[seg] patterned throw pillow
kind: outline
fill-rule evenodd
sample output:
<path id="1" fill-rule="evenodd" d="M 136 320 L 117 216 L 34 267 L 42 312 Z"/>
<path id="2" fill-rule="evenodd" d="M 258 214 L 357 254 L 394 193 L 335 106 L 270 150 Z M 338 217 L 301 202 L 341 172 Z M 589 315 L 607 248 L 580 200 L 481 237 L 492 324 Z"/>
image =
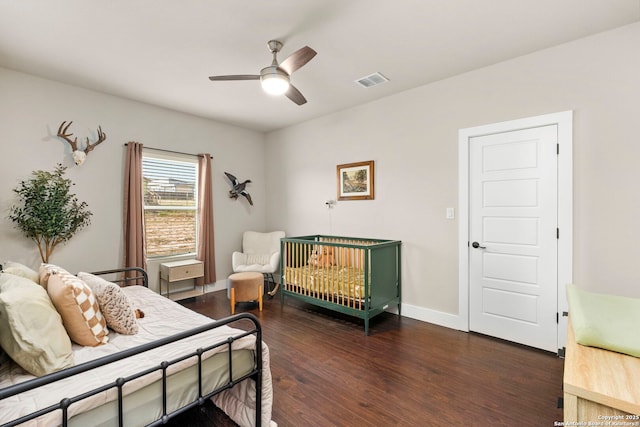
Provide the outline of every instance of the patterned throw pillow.
<path id="1" fill-rule="evenodd" d="M 108 342 L 108 331 L 105 319 L 100 311 L 98 302 L 90 287 L 77 277 L 62 269 L 58 269 L 48 277 L 47 291 L 51 300 L 62 318 L 64 326 L 72 341 L 85 346 L 96 346 Z"/>
<path id="2" fill-rule="evenodd" d="M 88 273 L 80 272 L 77 276 L 86 283 L 91 288 L 95 295 L 108 327 L 119 333 L 130 335 L 135 335 L 138 331 L 138 325 L 136 319 L 136 313 L 127 296 L 117 284 L 108 281 L 100 277 Z"/>
<path id="3" fill-rule="evenodd" d="M 42 263 L 39 268 L 39 284 L 46 290 L 47 288 L 49 277 L 53 274 L 59 270 L 66 271 L 57 265 Z"/>

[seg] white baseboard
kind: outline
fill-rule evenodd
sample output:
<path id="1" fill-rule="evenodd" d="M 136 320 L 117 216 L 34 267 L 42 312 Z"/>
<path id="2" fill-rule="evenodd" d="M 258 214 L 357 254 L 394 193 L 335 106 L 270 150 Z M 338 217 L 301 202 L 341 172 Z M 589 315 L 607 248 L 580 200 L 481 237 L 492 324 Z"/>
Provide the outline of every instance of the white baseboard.
<path id="1" fill-rule="evenodd" d="M 214 283 L 211 283 L 206 285 L 206 291 L 204 292 L 212 292 L 222 290 L 226 290 L 227 288 L 227 279 L 222 279 L 224 280 L 219 280 Z"/>
<path id="2" fill-rule="evenodd" d="M 206 284 L 203 289 L 199 286 L 182 288 L 174 289 L 172 287 L 169 297 L 174 301 L 178 300 L 182 300 L 188 298 L 197 297 L 207 293 L 216 291 L 226 289 L 226 280 L 222 280 L 214 283 Z M 166 294 L 163 295 L 167 296 Z"/>
<path id="3" fill-rule="evenodd" d="M 430 323 L 449 328 L 463 331 L 467 331 L 468 329 L 467 325 L 461 325 L 461 318 L 457 315 L 417 306 L 410 305 L 403 302 L 401 308 L 403 316 L 417 320 Z M 222 290 L 227 290 L 227 279 L 222 279 L 208 285 L 207 283 L 205 292 L 212 292 Z M 397 307 L 394 307 L 394 309 L 389 311 L 397 314 Z"/>
<path id="4" fill-rule="evenodd" d="M 461 321 L 460 316 L 448 313 L 402 303 L 401 308 L 402 315 L 406 317 L 430 323 L 449 328 L 463 331 L 467 331 L 467 325 L 461 325 Z"/>

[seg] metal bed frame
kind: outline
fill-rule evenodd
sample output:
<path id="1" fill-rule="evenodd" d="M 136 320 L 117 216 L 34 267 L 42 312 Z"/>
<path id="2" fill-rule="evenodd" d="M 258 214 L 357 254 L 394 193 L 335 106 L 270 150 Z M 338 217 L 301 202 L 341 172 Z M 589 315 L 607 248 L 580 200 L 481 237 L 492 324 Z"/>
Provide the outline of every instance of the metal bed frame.
<path id="1" fill-rule="evenodd" d="M 10 427 L 15 426 L 56 410 L 61 410 L 62 414 L 61 426 L 65 427 L 69 424 L 67 409 L 73 403 L 113 388 L 117 388 L 118 418 L 118 426 L 124 426 L 123 397 L 123 388 L 126 383 L 156 371 L 162 371 L 162 397 L 163 415 L 148 426 L 157 426 L 165 424 L 171 419 L 195 407 L 203 405 L 207 399 L 248 379 L 253 379 L 256 384 L 256 404 L 255 425 L 260 427 L 262 407 L 262 330 L 258 320 L 252 313 L 241 313 L 167 337 L 74 366 L 66 369 L 10 386 L 0 390 L 0 400 L 106 365 L 162 346 L 197 334 L 246 319 L 252 322 L 253 327 L 223 341 L 204 348 L 199 348 L 174 360 L 162 361 L 153 367 L 124 378 L 120 377 L 111 382 L 91 391 L 72 397 L 66 397 L 58 403 L 1 425 L 0 427 Z M 197 357 L 198 383 L 198 398 L 186 405 L 172 412 L 167 412 L 167 369 L 172 365 L 192 357 Z M 202 394 L 202 354 L 208 351 L 226 345 L 227 348 L 229 372 L 228 382 L 209 393 Z M 232 345 L 234 341 L 249 335 L 255 335 L 256 343 L 255 353 L 256 363 L 255 368 L 250 372 L 233 381 Z M 148 275 L 142 268 L 126 268 L 95 272 L 91 274 L 98 275 L 124 273 L 122 278 L 113 280 L 113 282 L 126 284 L 132 281 L 142 280 L 143 286 L 148 287 Z"/>

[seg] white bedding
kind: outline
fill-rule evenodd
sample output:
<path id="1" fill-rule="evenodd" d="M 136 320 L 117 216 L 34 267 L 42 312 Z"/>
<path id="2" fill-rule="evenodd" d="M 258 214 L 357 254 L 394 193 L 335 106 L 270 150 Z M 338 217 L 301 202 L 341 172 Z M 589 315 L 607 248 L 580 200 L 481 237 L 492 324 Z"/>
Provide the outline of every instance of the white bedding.
<path id="1" fill-rule="evenodd" d="M 223 341 L 238 331 L 226 326 L 125 359 L 29 392 L 0 401 L 0 424 L 60 401 L 62 397 L 74 396 L 157 364 L 164 360 L 170 360 L 195 349 Z M 198 314 L 143 287 L 132 286 L 123 288 L 135 308 L 142 309 L 146 317 L 138 320 L 139 332 L 135 335 L 123 335 L 109 331 L 109 343 L 96 347 L 83 347 L 74 345 L 75 365 L 100 357 L 190 329 L 211 322 L 210 318 Z M 213 398 L 215 404 L 228 414 L 235 422 L 242 426 L 255 425 L 255 381 L 247 380 Z M 271 414 L 273 399 L 268 346 L 262 343 L 263 362 L 262 413 L 261 421 L 264 426 L 272 425 Z M 1 363 L 0 368 L 0 389 L 33 378 L 14 363 Z M 99 406 L 116 398 L 115 389 L 71 405 L 69 409 L 70 416 Z M 158 372 L 125 385 L 125 395 L 157 380 L 162 375 Z M 30 424 L 39 427 L 59 424 L 59 410 Z M 248 336 L 234 342 L 233 349 L 254 349 L 254 337 Z M 168 368 L 168 374 L 195 364 L 195 357 Z M 226 351 L 226 346 L 222 346 L 204 356 L 208 357 L 215 352 Z"/>

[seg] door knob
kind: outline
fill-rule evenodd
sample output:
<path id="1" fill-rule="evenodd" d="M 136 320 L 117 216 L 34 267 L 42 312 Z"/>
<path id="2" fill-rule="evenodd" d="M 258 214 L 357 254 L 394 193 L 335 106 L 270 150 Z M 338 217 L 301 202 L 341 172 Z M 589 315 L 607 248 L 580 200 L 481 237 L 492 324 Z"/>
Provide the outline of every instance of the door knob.
<path id="1" fill-rule="evenodd" d="M 472 247 L 475 248 L 486 249 L 486 247 L 484 246 L 480 246 L 480 244 L 476 241 L 475 240 L 472 244 Z"/>

